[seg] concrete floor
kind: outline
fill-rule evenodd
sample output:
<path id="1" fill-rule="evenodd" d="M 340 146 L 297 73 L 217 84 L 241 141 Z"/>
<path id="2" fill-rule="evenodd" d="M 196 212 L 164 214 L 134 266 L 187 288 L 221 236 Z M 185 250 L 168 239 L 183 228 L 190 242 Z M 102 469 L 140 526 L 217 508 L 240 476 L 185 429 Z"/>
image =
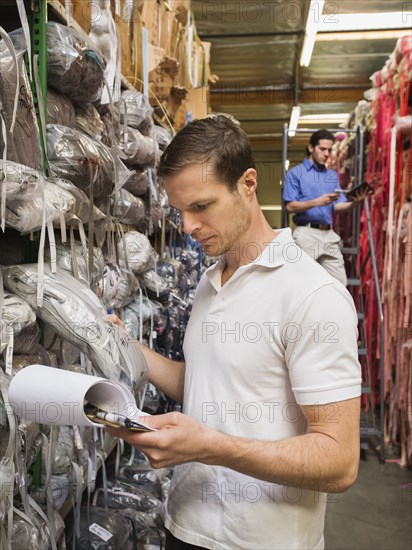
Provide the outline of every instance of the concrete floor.
<path id="1" fill-rule="evenodd" d="M 380 464 L 376 455 L 368 451 L 365 459 L 361 460 L 358 480 L 352 488 L 344 494 L 330 495 L 327 507 L 325 530 L 325 550 L 412 550 L 412 470 L 402 468 L 396 463 Z"/>

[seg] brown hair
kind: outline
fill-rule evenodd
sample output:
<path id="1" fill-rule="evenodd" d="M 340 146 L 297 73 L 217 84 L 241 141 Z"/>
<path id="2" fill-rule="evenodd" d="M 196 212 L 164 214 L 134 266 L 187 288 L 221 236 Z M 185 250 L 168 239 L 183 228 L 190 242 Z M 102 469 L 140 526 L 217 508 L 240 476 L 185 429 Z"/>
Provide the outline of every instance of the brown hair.
<path id="1" fill-rule="evenodd" d="M 237 181 L 248 168 L 256 168 L 250 143 L 246 135 L 240 127 L 224 115 L 220 115 L 192 121 L 177 133 L 162 155 L 157 173 L 160 178 L 175 175 L 190 165 L 204 163 L 211 163 L 210 172 L 233 191 L 236 189 Z"/>

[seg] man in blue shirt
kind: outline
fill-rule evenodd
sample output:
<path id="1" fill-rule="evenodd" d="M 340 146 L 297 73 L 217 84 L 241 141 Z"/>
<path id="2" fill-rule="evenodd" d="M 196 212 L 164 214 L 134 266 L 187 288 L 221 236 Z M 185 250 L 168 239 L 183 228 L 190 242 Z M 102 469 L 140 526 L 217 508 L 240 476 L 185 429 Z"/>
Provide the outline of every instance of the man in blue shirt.
<path id="1" fill-rule="evenodd" d="M 332 147 L 335 140 L 333 134 L 326 130 L 320 130 L 312 134 L 307 148 L 308 156 L 302 163 L 290 170 L 287 174 L 283 192 L 283 199 L 289 212 L 294 213 L 293 220 L 296 226 L 293 236 L 298 245 L 308 254 L 321 264 L 330 274 L 346 286 L 347 280 L 343 257 L 341 251 L 342 242 L 338 234 L 332 230 L 333 212 L 340 213 L 352 209 L 364 196 L 356 198 L 353 202 L 349 202 L 341 191 L 338 175 L 334 170 L 327 169 L 325 165 L 331 153 Z"/>

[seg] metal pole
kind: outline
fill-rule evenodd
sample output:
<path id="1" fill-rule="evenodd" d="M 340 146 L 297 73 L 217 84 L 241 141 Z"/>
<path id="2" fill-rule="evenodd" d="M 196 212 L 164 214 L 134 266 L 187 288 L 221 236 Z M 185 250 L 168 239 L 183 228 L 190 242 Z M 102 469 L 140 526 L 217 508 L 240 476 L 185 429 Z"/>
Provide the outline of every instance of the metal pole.
<path id="1" fill-rule="evenodd" d="M 375 285 L 375 291 L 377 299 L 378 310 L 380 322 L 380 359 L 379 363 L 380 377 L 380 437 L 381 441 L 380 458 L 381 463 L 385 463 L 384 434 L 384 365 L 384 319 L 380 287 L 374 244 L 372 234 L 369 204 L 367 196 L 364 201 L 365 213 L 366 213 L 367 227 L 370 245 L 371 258 Z"/>
<path id="2" fill-rule="evenodd" d="M 286 166 L 288 146 L 288 125 L 284 124 L 282 136 L 282 170 L 281 201 L 282 206 L 281 219 L 281 224 L 282 228 L 289 226 L 288 219 L 288 213 L 285 204 L 283 200 L 283 193 L 284 185 L 286 177 Z"/>

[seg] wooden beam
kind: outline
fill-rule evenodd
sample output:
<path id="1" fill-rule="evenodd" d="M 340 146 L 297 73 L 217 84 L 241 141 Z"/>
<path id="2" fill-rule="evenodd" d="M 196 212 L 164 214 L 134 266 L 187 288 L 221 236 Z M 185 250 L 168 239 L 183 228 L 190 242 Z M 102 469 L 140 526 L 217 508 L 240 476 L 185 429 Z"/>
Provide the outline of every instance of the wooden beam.
<path id="1" fill-rule="evenodd" d="M 238 90 L 231 88 L 229 92 L 216 86 L 211 90 L 210 95 L 211 105 L 213 109 L 221 108 L 227 106 L 248 105 L 293 104 L 295 95 L 293 87 L 286 86 L 282 89 L 260 89 L 252 87 L 248 89 L 243 87 Z M 306 88 L 297 95 L 297 99 L 299 103 L 355 103 L 362 99 L 364 91 L 366 91 L 370 85 L 366 84 L 364 86 L 349 88 L 339 88 L 332 85 L 328 86 L 315 86 L 310 88 Z"/>

